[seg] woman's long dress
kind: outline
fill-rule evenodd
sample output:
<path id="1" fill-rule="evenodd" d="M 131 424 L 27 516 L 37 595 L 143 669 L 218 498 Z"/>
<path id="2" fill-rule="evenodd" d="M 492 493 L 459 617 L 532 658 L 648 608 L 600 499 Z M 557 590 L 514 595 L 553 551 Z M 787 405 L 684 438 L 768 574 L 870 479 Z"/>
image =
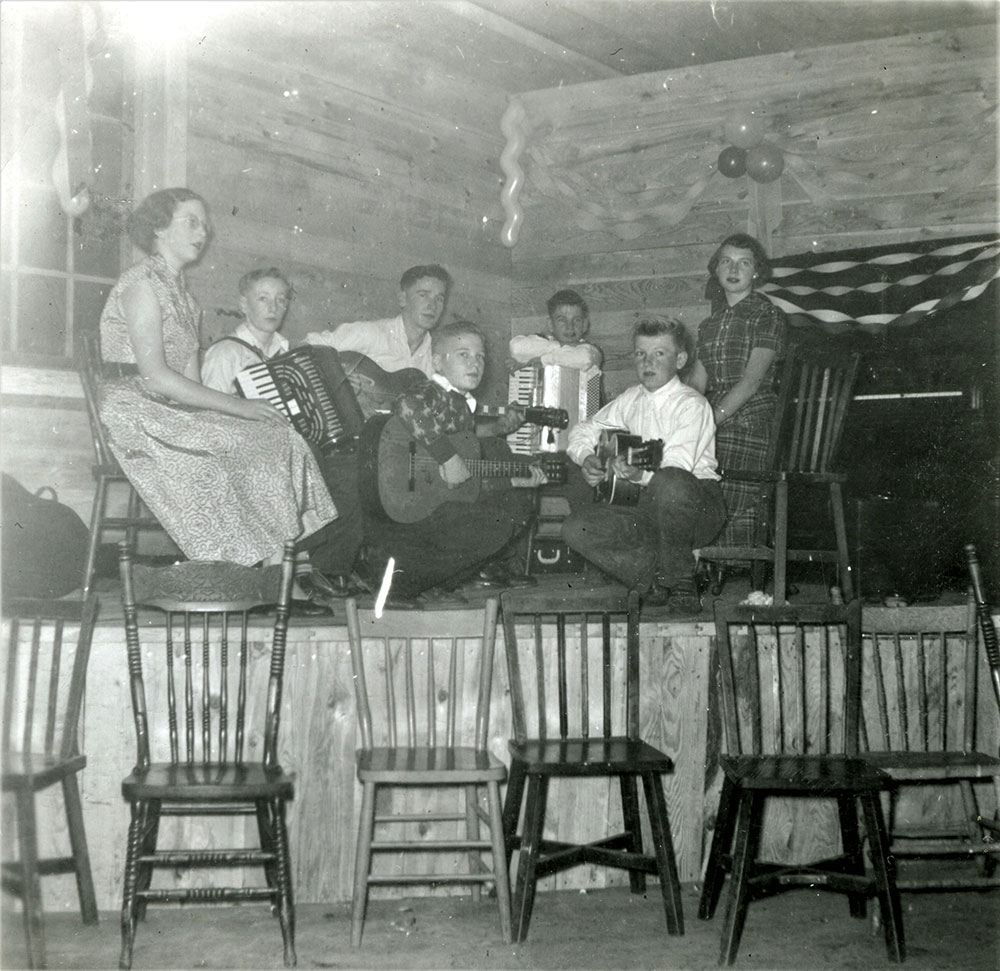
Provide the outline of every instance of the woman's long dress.
<path id="1" fill-rule="evenodd" d="M 103 381 L 99 403 L 100 417 L 106 427 L 112 452 L 144 501 L 188 559 L 229 561 L 249 565 L 276 554 L 287 539 L 301 539 L 337 516 L 337 512 L 312 453 L 293 428 L 236 418 L 222 413 L 180 405 L 145 389 L 140 376 L 127 376 Z M 153 255 L 125 271 L 110 293 L 100 321 L 103 361 L 135 363 L 122 305 L 122 295 L 140 280 L 150 283 L 161 310 L 164 355 L 168 365 L 182 374 L 197 349 L 200 307 L 161 257 Z"/>
<path id="2" fill-rule="evenodd" d="M 722 302 L 698 327 L 698 357 L 705 367 L 708 378 L 707 397 L 714 407 L 742 377 L 752 350 L 757 347 L 773 350 L 776 358 L 757 390 L 732 417 L 716 430 L 716 455 L 722 475 L 721 485 L 727 508 L 727 523 L 716 544 L 745 546 L 754 544 L 755 518 L 759 490 L 754 484 L 727 480 L 726 469 L 759 470 L 764 469 L 777 397 L 774 382 L 778 369 L 777 361 L 785 354 L 787 319 L 782 311 L 761 294 L 752 292 L 731 307 Z"/>

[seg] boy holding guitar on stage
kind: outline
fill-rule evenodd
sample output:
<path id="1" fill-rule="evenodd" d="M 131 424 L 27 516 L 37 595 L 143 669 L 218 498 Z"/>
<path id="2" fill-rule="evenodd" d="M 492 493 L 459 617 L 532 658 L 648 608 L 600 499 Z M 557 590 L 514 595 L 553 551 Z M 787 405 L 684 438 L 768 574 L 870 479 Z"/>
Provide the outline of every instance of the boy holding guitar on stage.
<path id="1" fill-rule="evenodd" d="M 711 406 L 702 395 L 681 381 L 678 374 L 694 358 L 691 339 L 680 320 L 648 316 L 638 321 L 634 331 L 634 360 L 638 381 L 589 419 L 571 428 L 567 452 L 591 486 L 601 486 L 605 496 L 627 492 L 629 498 L 576 507 L 562 524 L 562 535 L 567 545 L 630 588 L 639 590 L 646 605 L 664 606 L 674 615 L 697 613 L 701 609 L 694 578 L 693 550 L 712 541 L 723 527 L 726 516 L 714 451 L 715 428 Z M 643 468 L 635 456 L 652 451 L 659 458 L 652 468 Z M 634 436 L 630 447 L 618 447 L 618 436 Z M 607 487 L 618 479 L 621 489 Z"/>
<path id="2" fill-rule="evenodd" d="M 416 522 L 390 521 L 387 515 L 366 515 L 368 583 L 378 582 L 390 556 L 395 560 L 393 593 L 410 599 L 473 570 L 501 550 L 528 524 L 534 506 L 527 490 L 548 481 L 537 464 L 515 462 L 503 437 L 524 422 L 524 408 L 512 404 L 505 414 L 490 423 L 491 437 L 477 437 L 475 413 L 477 404 L 472 392 L 478 387 L 485 370 L 485 339 L 474 323 L 459 321 L 437 327 L 433 334 L 432 360 L 434 372 L 431 378 L 399 397 L 393 408 L 392 425 L 368 422 L 362 442 L 362 496 L 375 502 L 380 489 L 395 489 L 404 505 L 411 490 L 406 475 L 396 475 L 386 484 L 377 467 L 381 446 L 392 432 L 419 443 L 425 468 L 420 474 L 459 493 L 481 463 L 514 469 L 526 475 L 503 478 L 501 488 L 492 488 L 485 478 L 475 501 L 444 501 Z M 472 441 L 475 455 L 484 454 L 485 463 L 460 453 Z M 422 480 L 413 473 L 409 476 L 417 486 Z"/>

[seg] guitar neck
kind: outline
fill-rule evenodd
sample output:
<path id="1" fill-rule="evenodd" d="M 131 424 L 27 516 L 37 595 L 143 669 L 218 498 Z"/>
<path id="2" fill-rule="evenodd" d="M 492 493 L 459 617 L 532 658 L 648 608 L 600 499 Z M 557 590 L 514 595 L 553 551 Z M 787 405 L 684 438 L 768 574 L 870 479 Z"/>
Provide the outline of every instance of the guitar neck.
<path id="1" fill-rule="evenodd" d="M 530 478 L 532 465 L 527 461 L 508 460 L 470 459 L 466 458 L 465 463 L 471 475 L 483 478 Z"/>

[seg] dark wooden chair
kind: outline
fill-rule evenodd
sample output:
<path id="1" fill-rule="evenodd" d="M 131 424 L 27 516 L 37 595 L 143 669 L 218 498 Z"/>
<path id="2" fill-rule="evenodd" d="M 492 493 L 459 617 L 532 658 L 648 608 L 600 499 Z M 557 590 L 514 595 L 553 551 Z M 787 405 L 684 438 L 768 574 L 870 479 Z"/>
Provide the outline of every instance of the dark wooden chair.
<path id="1" fill-rule="evenodd" d="M 976 789 L 992 782 L 996 801 L 1000 803 L 1000 759 L 978 745 L 984 705 L 993 705 L 984 689 L 991 674 L 978 645 L 976 606 L 971 595 L 965 604 L 945 606 L 874 607 L 865 609 L 863 628 L 863 680 L 868 687 L 862 711 L 862 745 L 867 761 L 887 773 L 895 782 L 886 819 L 893 854 L 900 863 L 900 890 L 1000 888 L 1000 878 L 993 872 L 1000 855 L 1000 843 L 987 838 Z M 955 867 L 956 857 L 977 865 Z"/>
<path id="2" fill-rule="evenodd" d="M 136 766 L 121 786 L 131 812 L 124 877 L 120 968 L 130 968 L 137 922 L 151 903 L 199 903 L 269 901 L 281 924 L 285 966 L 295 965 L 292 878 L 285 805 L 293 798 L 293 778 L 278 764 L 278 741 L 287 630 L 295 544 L 286 542 L 282 566 L 263 569 L 225 563 L 189 562 L 158 568 L 133 564 L 127 542 L 120 543 L 120 561 L 129 675 L 137 749 Z M 157 844 L 162 817 L 236 818 L 230 832 L 240 833 L 246 816 L 255 817 L 259 846 L 232 848 L 191 848 L 192 834 L 183 826 L 176 827 L 182 848 L 158 849 Z M 242 868 L 263 867 L 265 886 L 203 886 L 179 885 L 151 888 L 154 869 Z M 251 632 L 249 614 L 265 608 L 277 608 L 274 623 Z M 251 653 L 269 655 L 269 672 L 259 692 L 251 691 L 252 680 L 264 680 L 261 660 L 251 664 Z M 154 612 L 140 626 L 139 610 Z"/>
<path id="3" fill-rule="evenodd" d="M 905 955 L 902 915 L 879 796 L 892 783 L 886 774 L 857 757 L 861 681 L 860 600 L 847 605 L 817 604 L 778 608 L 715 603 L 716 647 L 726 754 L 719 757 L 724 778 L 699 909 L 699 918 L 713 918 L 727 871 L 731 873 L 731 888 L 720 952 L 720 965 L 731 965 L 736 957 L 751 899 L 797 886 L 818 887 L 847 893 L 851 916 L 864 917 L 867 896 L 878 896 L 889 960 L 902 961 Z M 817 862 L 788 864 L 758 860 L 767 797 L 802 797 L 835 801 L 843 852 Z M 860 802 L 870 847 L 872 874 L 866 874 L 857 808 Z"/>
<path id="4" fill-rule="evenodd" d="M 96 488 L 90 523 L 90 535 L 82 587 L 84 595 L 88 593 L 93 583 L 98 551 L 106 531 L 121 533 L 132 549 L 136 549 L 139 532 L 154 530 L 165 532 L 161 524 L 147 509 L 109 447 L 104 427 L 100 419 L 97 406 L 98 394 L 104 366 L 101 358 L 99 333 L 96 328 L 79 327 L 74 337 L 77 368 L 83 389 L 97 462 L 92 468 Z M 108 510 L 112 487 L 121 487 L 116 490 L 125 494 L 119 498 L 125 503 L 125 515 L 111 515 Z"/>
<path id="5" fill-rule="evenodd" d="M 488 750 L 490 700 L 495 648 L 497 601 L 489 598 L 482 610 L 463 612 L 450 623 L 446 638 L 415 635 L 413 612 L 388 610 L 380 617 L 358 610 L 356 600 L 349 598 L 346 609 L 361 744 L 356 753 L 357 774 L 363 790 L 356 854 L 351 935 L 353 946 L 360 946 L 370 885 L 472 885 L 474 900 L 485 883 L 495 885 L 503 943 L 511 943 L 511 922 L 509 883 L 501 813 L 500 786 L 507 776 L 505 765 Z M 452 866 L 427 872 L 428 855 L 452 854 Z M 373 854 L 393 854 L 388 867 L 373 863 Z M 406 867 L 403 856 L 418 857 L 417 870 Z M 489 828 L 489 839 L 481 839 L 480 822 Z M 486 796 L 486 811 L 481 806 L 482 789 Z"/>
<path id="6" fill-rule="evenodd" d="M 760 489 L 755 515 L 755 539 L 752 547 L 709 545 L 699 551 L 699 561 L 707 561 L 719 573 L 711 590 L 717 595 L 722 589 L 724 569 L 719 565 L 728 561 L 751 561 L 754 589 L 763 589 L 763 564 L 773 563 L 775 604 L 786 602 L 788 561 L 836 563 L 844 600 L 850 601 L 853 589 L 842 490 L 847 474 L 835 471 L 839 445 L 858 367 L 860 354 L 801 345 L 793 346 L 785 360 L 779 378 L 779 396 L 763 470 L 719 469 L 724 479 L 757 484 Z M 828 491 L 828 508 L 835 538 L 836 549 L 789 548 L 789 486 L 803 494 L 803 487 L 825 487 Z"/>
<path id="7" fill-rule="evenodd" d="M 76 880 L 83 923 L 96 925 L 98 917 L 77 777 L 88 761 L 78 748 L 78 728 L 98 603 L 92 595 L 82 601 L 7 599 L 2 608 L 9 625 L 3 701 L 2 792 L 14 797 L 19 860 L 2 864 L 3 889 L 21 898 L 29 968 L 43 968 L 46 963 L 40 876 L 73 873 Z M 68 856 L 39 859 L 35 794 L 56 784 L 61 784 L 71 852 Z"/>
<path id="8" fill-rule="evenodd" d="M 975 544 L 965 544 L 965 551 L 971 580 L 977 615 L 989 669 L 991 685 L 998 712 L 1000 712 L 1000 641 L 986 594 Z M 981 819 L 980 823 L 991 835 L 994 840 L 1000 839 L 1000 799 L 998 799 L 998 808 L 992 819 Z"/>
<path id="9" fill-rule="evenodd" d="M 639 598 L 635 590 L 618 596 L 575 591 L 572 598 L 538 592 L 504 592 L 500 598 L 511 697 L 514 738 L 509 741 L 510 773 L 504 808 L 504 829 L 508 855 L 520 850 L 513 906 L 515 942 L 527 939 L 538 880 L 578 865 L 592 864 L 628 870 L 631 893 L 645 893 L 646 873 L 658 876 L 669 934 L 684 934 L 680 887 L 662 776 L 674 771 L 672 759 L 640 738 Z M 583 845 L 543 837 L 550 780 L 591 779 L 619 779 L 625 831 Z M 654 852 L 643 852 L 637 780 L 643 784 Z M 517 832 L 524 799 L 524 822 Z"/>

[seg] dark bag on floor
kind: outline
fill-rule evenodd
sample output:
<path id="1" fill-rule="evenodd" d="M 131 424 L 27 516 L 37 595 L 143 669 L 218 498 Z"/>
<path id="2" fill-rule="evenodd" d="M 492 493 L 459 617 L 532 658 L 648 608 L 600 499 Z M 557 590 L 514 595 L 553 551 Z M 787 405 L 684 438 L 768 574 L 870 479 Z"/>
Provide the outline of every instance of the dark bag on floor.
<path id="1" fill-rule="evenodd" d="M 75 510 L 57 501 L 54 490 L 45 486 L 34 495 L 5 472 L 2 477 L 0 544 L 2 548 L 2 591 L 4 597 L 62 597 L 80 588 L 85 567 L 89 536 L 89 529 Z M 44 492 L 51 492 L 52 498 L 43 497 Z"/>

